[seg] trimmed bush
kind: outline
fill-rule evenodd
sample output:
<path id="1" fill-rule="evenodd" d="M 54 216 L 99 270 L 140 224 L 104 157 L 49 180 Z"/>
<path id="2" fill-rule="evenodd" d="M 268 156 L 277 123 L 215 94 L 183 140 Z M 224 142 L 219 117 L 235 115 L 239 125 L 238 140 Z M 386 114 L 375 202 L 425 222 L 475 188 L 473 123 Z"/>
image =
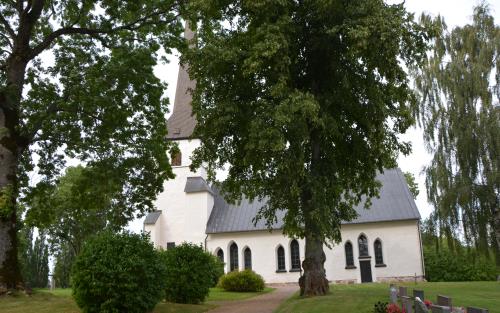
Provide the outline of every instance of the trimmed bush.
<path id="1" fill-rule="evenodd" d="M 220 277 L 224 275 L 224 263 L 219 260 L 220 259 L 213 255 L 211 255 L 211 262 L 212 262 L 211 266 L 211 270 L 210 274 L 211 278 L 211 286 L 209 287 L 215 287 L 219 281 Z"/>
<path id="2" fill-rule="evenodd" d="M 163 298 L 165 286 L 166 267 L 162 260 L 160 253 L 156 251 L 145 234 L 119 233 L 104 232 L 86 241 L 74 264 L 71 274 L 73 295 L 76 302 L 84 313 L 95 313 L 119 312 L 142 313 L 152 311 L 157 303 Z"/>
<path id="3" fill-rule="evenodd" d="M 201 246 L 187 243 L 184 243 L 174 248 L 162 252 L 164 261 L 167 267 L 166 284 L 165 292 L 167 300 L 172 302 L 196 304 L 204 301 L 208 294 L 214 278 L 216 270 L 214 267 L 215 263 L 211 254 L 204 251 Z"/>
<path id="4" fill-rule="evenodd" d="M 427 280 L 432 282 L 443 281 L 482 281 L 495 280 L 497 276 L 497 272 L 495 264 L 493 260 L 487 260 L 477 255 L 475 260 L 465 255 L 455 255 L 444 249 L 437 253 L 431 248 L 424 248 L 424 254 L 426 278 Z"/>
<path id="5" fill-rule="evenodd" d="M 250 270 L 245 270 L 240 272 L 238 271 L 234 271 L 226 274 L 219 279 L 218 287 L 222 288 L 227 291 L 248 292 L 252 292 L 261 291 L 264 289 L 265 285 L 263 278 L 258 274 Z"/>

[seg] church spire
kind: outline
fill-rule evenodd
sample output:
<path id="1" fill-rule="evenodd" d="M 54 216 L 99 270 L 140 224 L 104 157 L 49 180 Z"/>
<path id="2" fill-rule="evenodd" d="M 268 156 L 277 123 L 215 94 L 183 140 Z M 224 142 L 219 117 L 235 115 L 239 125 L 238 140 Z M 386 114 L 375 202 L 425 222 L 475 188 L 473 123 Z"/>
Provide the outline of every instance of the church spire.
<path id="1" fill-rule="evenodd" d="M 192 134 L 196 125 L 196 118 L 192 114 L 192 109 L 191 105 L 192 97 L 190 91 L 195 89 L 195 81 L 191 80 L 187 72 L 188 65 L 181 64 L 179 68 L 176 90 L 173 111 L 167 122 L 168 133 L 167 138 L 173 140 L 184 139 L 189 138 Z M 190 40 L 194 38 L 194 33 L 190 28 L 187 21 L 183 38 Z"/>

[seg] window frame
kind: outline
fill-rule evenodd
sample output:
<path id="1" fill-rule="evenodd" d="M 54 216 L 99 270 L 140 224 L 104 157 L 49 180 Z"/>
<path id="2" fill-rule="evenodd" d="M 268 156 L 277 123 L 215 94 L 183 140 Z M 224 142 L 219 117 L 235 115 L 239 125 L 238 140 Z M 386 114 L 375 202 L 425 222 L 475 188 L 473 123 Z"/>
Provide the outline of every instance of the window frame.
<path id="1" fill-rule="evenodd" d="M 353 246 L 351 241 L 347 241 L 344 245 L 345 260 L 346 264 L 345 268 L 348 269 L 356 269 L 357 267 L 355 266 L 354 259 L 354 253 Z M 350 250 L 350 254 L 349 256 L 348 250 L 348 246 Z"/>
<path id="2" fill-rule="evenodd" d="M 286 272 L 286 264 L 285 249 L 282 247 L 284 246 L 279 245 L 276 250 L 276 258 L 277 264 L 276 262 L 277 268 L 276 272 L 278 273 L 282 272 Z M 279 254 L 283 253 L 282 254 L 282 255 Z"/>
<path id="3" fill-rule="evenodd" d="M 220 261 L 224 263 L 224 252 L 222 248 L 218 248 L 216 252 L 216 256 Z"/>
<path id="4" fill-rule="evenodd" d="M 244 263 L 244 270 L 252 270 L 252 253 L 250 248 L 249 247 L 245 247 L 243 251 Z"/>
<path id="5" fill-rule="evenodd" d="M 369 245 L 367 236 L 364 234 L 360 234 L 358 238 L 358 249 L 359 257 L 360 259 L 367 258 L 371 258 L 369 254 Z M 364 242 L 361 242 L 361 239 L 364 238 Z M 362 249 L 362 247 L 365 247 L 365 249 Z"/>
<path id="6" fill-rule="evenodd" d="M 230 272 L 239 270 L 239 265 L 238 248 L 237 244 L 234 242 L 232 242 L 229 247 L 229 270 Z"/>
<path id="7" fill-rule="evenodd" d="M 290 243 L 290 272 L 292 272 L 301 271 L 300 252 L 300 246 L 297 240 L 293 239 Z"/>
<path id="8" fill-rule="evenodd" d="M 374 247 L 375 263 L 375 267 L 386 267 L 386 265 L 384 262 L 383 250 L 382 245 L 383 247 L 382 242 L 379 237 L 374 242 Z M 377 244 L 379 245 L 377 248 Z"/>

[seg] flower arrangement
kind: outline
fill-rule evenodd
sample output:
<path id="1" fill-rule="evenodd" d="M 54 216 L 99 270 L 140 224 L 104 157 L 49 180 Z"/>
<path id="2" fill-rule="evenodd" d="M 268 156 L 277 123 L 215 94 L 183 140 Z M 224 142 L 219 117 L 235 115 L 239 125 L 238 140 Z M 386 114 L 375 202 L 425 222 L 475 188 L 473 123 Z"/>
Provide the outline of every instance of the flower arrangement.
<path id="1" fill-rule="evenodd" d="M 386 313 L 405 313 L 397 304 L 391 303 L 393 304 L 388 305 L 386 311 Z"/>
<path id="2" fill-rule="evenodd" d="M 424 300 L 424 303 L 427 308 L 430 309 L 433 303 L 429 300 Z"/>

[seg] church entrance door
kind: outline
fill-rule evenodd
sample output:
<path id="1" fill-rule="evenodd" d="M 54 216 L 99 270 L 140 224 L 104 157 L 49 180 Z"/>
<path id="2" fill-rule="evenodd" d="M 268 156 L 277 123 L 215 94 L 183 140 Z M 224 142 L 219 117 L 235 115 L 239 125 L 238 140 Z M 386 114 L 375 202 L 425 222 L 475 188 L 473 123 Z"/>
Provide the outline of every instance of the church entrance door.
<path id="1" fill-rule="evenodd" d="M 363 283 L 373 282 L 372 281 L 372 276 L 371 265 L 371 261 L 369 260 L 362 260 L 364 261 L 360 261 L 361 281 Z"/>

